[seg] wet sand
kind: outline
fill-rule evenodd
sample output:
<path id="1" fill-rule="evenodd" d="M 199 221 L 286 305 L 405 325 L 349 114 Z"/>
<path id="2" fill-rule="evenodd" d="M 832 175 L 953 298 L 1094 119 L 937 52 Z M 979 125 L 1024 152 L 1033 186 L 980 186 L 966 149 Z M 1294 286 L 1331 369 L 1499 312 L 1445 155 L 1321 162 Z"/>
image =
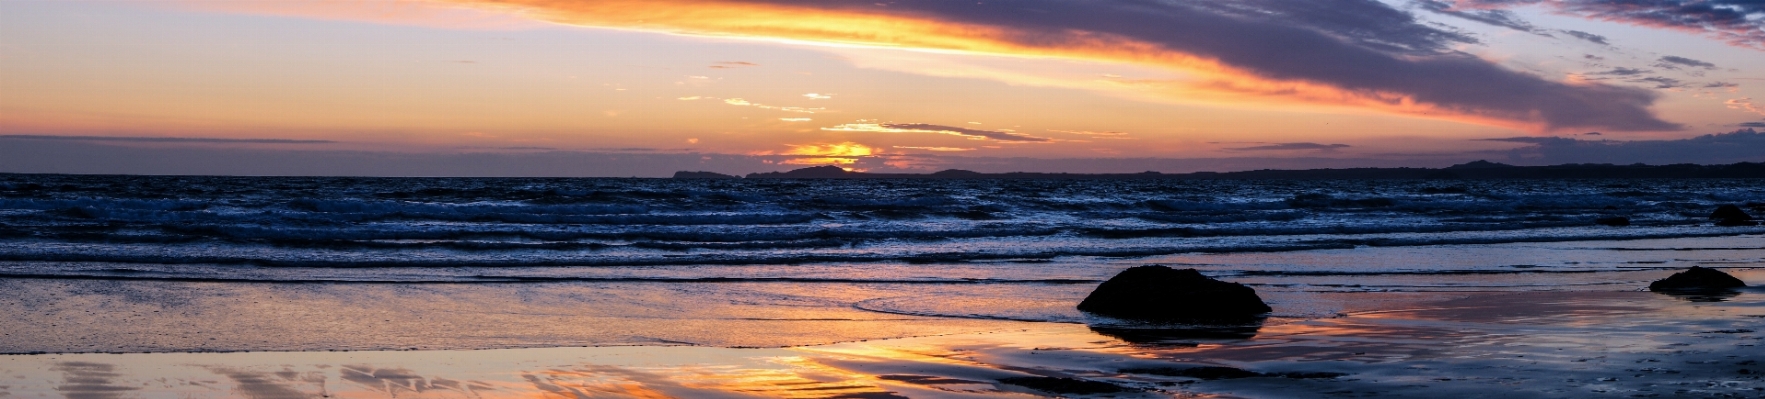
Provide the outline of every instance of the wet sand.
<path id="1" fill-rule="evenodd" d="M 436 351 L 286 352 L 0 355 L 0 398 L 136 398 L 319 398 L 840 397 L 1020 397 L 1043 396 L 1114 397 L 1487 397 L 1520 398 L 1643 397 L 1765 397 L 1765 291 L 1754 286 L 1721 298 L 1680 297 L 1643 292 L 1459 292 L 1422 299 L 1397 293 L 1351 293 L 1350 302 L 1378 303 L 1385 309 L 1358 311 L 1334 318 L 1271 320 L 1260 327 L 1230 331 L 1094 329 L 1080 324 L 995 321 L 988 332 L 760 349 L 689 346 L 647 346 Z M 1758 269 L 1736 273 L 1756 284 Z"/>

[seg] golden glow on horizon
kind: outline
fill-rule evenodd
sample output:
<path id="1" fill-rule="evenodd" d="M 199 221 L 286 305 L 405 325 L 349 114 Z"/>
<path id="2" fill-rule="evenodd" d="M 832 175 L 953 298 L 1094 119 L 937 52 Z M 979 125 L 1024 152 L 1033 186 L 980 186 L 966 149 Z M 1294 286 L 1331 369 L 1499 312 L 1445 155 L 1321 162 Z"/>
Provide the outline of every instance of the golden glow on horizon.
<path id="1" fill-rule="evenodd" d="M 882 154 L 873 147 L 853 142 L 844 142 L 832 144 L 820 144 L 804 145 L 786 144 L 791 148 L 781 153 L 775 153 L 765 151 L 753 153 L 749 155 L 785 155 L 798 157 L 779 161 L 780 164 L 793 165 L 839 165 L 843 167 L 854 164 L 861 158 Z"/>
<path id="2" fill-rule="evenodd" d="M 570 151 L 639 148 L 659 153 L 766 154 L 769 164 L 882 165 L 885 158 L 948 156 L 1021 157 L 1280 158 L 1311 153 L 1233 152 L 1211 142 L 1229 141 L 1345 143 L 1353 146 L 1326 156 L 1384 158 L 1512 149 L 1522 144 L 1467 140 L 1518 136 L 1543 130 L 1543 116 L 1524 116 L 1527 107 L 1479 107 L 1474 100 L 1449 110 L 1414 98 L 1440 98 L 1397 84 L 1393 92 L 1347 89 L 1352 84 L 1274 79 L 1262 63 L 1232 64 L 1172 48 L 1192 48 L 1181 38 L 1097 26 L 1098 32 L 1063 32 L 963 11 L 850 1 L 694 0 L 145 0 L 149 7 L 83 0 L 39 7 L 38 15 L 115 15 L 89 30 L 58 28 L 68 21 L 43 22 L 11 55 L 0 54 L 0 79 L 15 96 L 0 96 L 0 129 L 12 134 L 303 139 L 335 141 L 312 149 L 414 152 L 493 152 L 516 148 Z M 1653 89 L 1662 113 L 1698 131 L 1636 131 L 1596 128 L 1611 140 L 1668 139 L 1752 125 L 1764 111 L 1742 65 L 1759 58 L 1686 51 L 1681 54 L 1728 69 L 1650 70 L 1694 88 L 1735 93 L 1694 98 L 1684 89 Z M 1616 44 L 1587 52 L 1612 58 L 1599 68 L 1575 56 L 1539 62 L 1540 55 L 1491 43 L 1456 48 L 1511 72 L 1545 74 L 1544 83 L 1641 89 L 1632 77 L 1601 75 L 1606 66 L 1651 69 L 1619 58 L 1645 49 L 1616 45 L 1639 36 L 1603 32 Z M 792 154 L 791 144 L 858 143 L 873 152 L 865 156 Z M 1528 36 L 1515 43 L 1571 46 Z M 479 20 L 520 20 L 524 25 L 479 24 Z M 11 21 L 52 20 L 14 12 Z M 56 46 L 81 39 L 106 46 Z M 14 3 L 3 11 L 32 9 Z M 239 29 L 260 22 L 265 29 Z"/>
<path id="3" fill-rule="evenodd" d="M 877 153 L 873 148 L 860 144 L 849 142 L 834 144 L 808 145 L 789 145 L 793 148 L 783 153 L 785 155 L 830 156 L 837 157 L 859 157 L 872 155 Z"/>
<path id="4" fill-rule="evenodd" d="M 884 124 L 868 123 L 851 123 L 849 124 L 842 124 L 830 127 L 825 127 L 821 129 L 825 131 L 846 132 L 900 133 L 922 133 L 943 134 L 957 136 L 972 140 L 987 140 L 983 137 L 973 136 L 950 130 L 936 129 L 907 129 L 886 127 Z"/>

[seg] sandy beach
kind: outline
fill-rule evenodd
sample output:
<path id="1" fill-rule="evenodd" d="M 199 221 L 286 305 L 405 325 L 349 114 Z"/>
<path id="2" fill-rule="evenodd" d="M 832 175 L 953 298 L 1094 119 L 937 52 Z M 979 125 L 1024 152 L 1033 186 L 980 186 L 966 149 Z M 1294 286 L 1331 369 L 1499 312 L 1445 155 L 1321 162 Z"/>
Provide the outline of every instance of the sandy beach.
<path id="1" fill-rule="evenodd" d="M 1100 333 L 1081 325 L 1024 322 L 1002 331 L 770 349 L 663 346 L 447 351 L 285 352 L 29 355 L 0 356 L 0 386 L 5 397 L 128 398 L 320 398 L 814 397 L 1014 397 L 1043 396 L 1128 397 L 1493 397 L 1526 398 L 1589 397 L 1765 397 L 1763 335 L 1754 330 L 1765 321 L 1764 292 L 1754 289 L 1722 302 L 1696 302 L 1647 292 L 1471 294 L 1410 309 L 1363 313 L 1263 327 L 1245 340 L 1168 329 L 1135 336 Z M 1099 385 L 1037 384 L 1067 378 L 1091 381 Z"/>
<path id="2" fill-rule="evenodd" d="M 884 397 L 1487 397 L 1520 398 L 1640 397 L 1765 397 L 1764 361 L 1765 290 L 1753 287 L 1718 296 L 1675 296 L 1630 289 L 1520 291 L 1338 292 L 1326 295 L 1342 310 L 1329 317 L 1284 317 L 1276 294 L 1277 317 L 1235 329 L 1141 326 L 917 316 L 851 310 L 852 314 L 784 320 L 652 322 L 650 335 L 715 336 L 720 329 L 731 338 L 779 336 L 845 342 L 751 348 L 666 341 L 638 343 L 608 341 L 606 332 L 578 334 L 589 347 L 566 345 L 512 349 L 454 350 L 461 340 L 432 342 L 443 349 L 276 351 L 205 353 L 54 353 L 0 356 L 0 397 L 131 398 L 320 398 L 814 397 L 819 398 Z M 558 331 L 595 331 L 644 325 L 627 320 L 601 325 L 561 317 Z M 1765 280 L 1765 268 L 1726 268 L 1749 283 Z M 274 330 L 220 335 L 237 341 L 256 336 L 277 343 Z M 6 333 L 26 335 L 30 330 L 9 322 Z M 80 304 L 87 309 L 117 309 L 108 305 Z M 729 308 L 704 312 L 745 312 L 753 309 Z M 1671 269 L 1642 273 L 1664 277 Z M 433 336 L 461 335 L 435 330 Z M 858 291 L 851 298 L 877 294 Z"/>

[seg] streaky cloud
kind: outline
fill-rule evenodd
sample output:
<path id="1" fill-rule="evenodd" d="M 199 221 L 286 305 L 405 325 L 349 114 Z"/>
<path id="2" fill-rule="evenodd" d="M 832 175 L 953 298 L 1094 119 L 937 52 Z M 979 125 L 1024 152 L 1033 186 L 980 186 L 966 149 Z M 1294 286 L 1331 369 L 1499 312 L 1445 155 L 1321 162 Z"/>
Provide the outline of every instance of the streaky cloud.
<path id="1" fill-rule="evenodd" d="M 1765 51 L 1765 3 L 1758 0 L 1440 0 L 1450 1 L 1456 6 L 1471 8 L 1499 8 L 1526 5 L 1545 5 L 1559 13 L 1590 19 L 1703 34 L 1735 46 Z"/>
<path id="2" fill-rule="evenodd" d="M 990 140 L 1010 142 L 1052 142 L 1052 139 L 1011 132 L 976 129 L 930 124 L 916 123 L 886 123 L 882 124 L 854 123 L 825 128 L 821 130 L 830 131 L 863 132 L 896 133 L 925 133 L 954 135 L 979 140 Z"/>
<path id="3" fill-rule="evenodd" d="M 930 151 L 937 152 L 959 152 L 974 151 L 976 148 L 953 147 L 921 146 L 893 146 L 893 148 L 900 149 L 909 149 Z"/>
<path id="4" fill-rule="evenodd" d="M 1609 45 L 1608 39 L 1605 36 L 1581 31 L 1571 30 L 1562 30 L 1561 32 L 1570 36 L 1586 41 L 1602 45 Z"/>
<path id="5" fill-rule="evenodd" d="M 1613 69 L 1605 71 L 1592 73 L 1594 75 L 1623 76 L 1630 76 L 1648 73 L 1651 71 L 1641 69 L 1622 67 L 1618 67 Z"/>
<path id="6" fill-rule="evenodd" d="M 1753 103 L 1751 97 L 1742 97 L 1744 98 L 1730 99 L 1725 101 L 1724 104 L 1731 109 L 1741 110 L 1758 114 L 1765 115 L 1765 105 L 1757 104 Z"/>
<path id="7" fill-rule="evenodd" d="M 277 139 L 245 139 L 211 138 L 169 137 L 135 136 L 69 136 L 47 135 L 0 135 L 0 139 L 27 140 L 87 141 L 92 142 L 129 142 L 152 143 L 220 143 L 243 144 L 329 144 L 338 142 L 329 140 Z"/>
<path id="8" fill-rule="evenodd" d="M 1107 136 L 1112 137 L 1127 136 L 1129 133 L 1116 131 L 1099 131 L 1077 130 L 1048 130 L 1052 132 L 1091 136 Z"/>
<path id="9" fill-rule="evenodd" d="M 1643 83 L 1650 83 L 1655 84 L 1655 88 L 1660 89 L 1669 89 L 1683 87 L 1683 85 L 1681 81 L 1677 79 L 1655 76 L 1657 77 L 1646 77 L 1633 80 L 1634 82 Z"/>
<path id="10" fill-rule="evenodd" d="M 1453 3 L 1436 0 L 1416 0 L 1415 3 L 1424 9 L 1432 12 L 1456 17 L 1467 20 L 1509 29 L 1548 36 L 1544 31 L 1521 19 L 1510 11 L 1498 9 L 1463 9 L 1455 7 Z"/>
<path id="11" fill-rule="evenodd" d="M 1676 56 L 1664 56 L 1660 58 L 1660 62 L 1663 64 L 1678 66 L 1683 66 L 1707 69 L 1712 69 L 1717 68 L 1715 64 L 1688 58 Z"/>
<path id="12" fill-rule="evenodd" d="M 1076 0 L 1028 0 L 978 3 L 941 0 L 899 0 L 886 3 L 855 0 L 451 0 L 459 3 L 520 10 L 528 15 L 566 24 L 713 36 L 785 39 L 812 42 L 959 51 L 975 53 L 1067 58 L 1152 65 L 1182 71 L 1196 77 L 1189 90 L 1225 94 L 1240 102 L 1275 99 L 1319 105 L 1364 108 L 1400 114 L 1538 130 L 1595 129 L 1626 131 L 1678 130 L 1682 126 L 1657 118 L 1650 109 L 1659 96 L 1650 90 L 1589 82 L 1565 83 L 1510 69 L 1452 48 L 1477 41 L 1467 35 L 1426 24 L 1406 12 L 1375 0 L 1286 0 L 1200 1 L 1126 0 L 1103 2 Z"/>
<path id="13" fill-rule="evenodd" d="M 1227 150 L 1234 151 L 1282 151 L 1301 150 L 1332 151 L 1352 147 L 1345 144 L 1324 144 L 1305 142 L 1300 142 L 1296 143 L 1281 143 L 1268 145 L 1234 148 L 1227 148 Z"/>

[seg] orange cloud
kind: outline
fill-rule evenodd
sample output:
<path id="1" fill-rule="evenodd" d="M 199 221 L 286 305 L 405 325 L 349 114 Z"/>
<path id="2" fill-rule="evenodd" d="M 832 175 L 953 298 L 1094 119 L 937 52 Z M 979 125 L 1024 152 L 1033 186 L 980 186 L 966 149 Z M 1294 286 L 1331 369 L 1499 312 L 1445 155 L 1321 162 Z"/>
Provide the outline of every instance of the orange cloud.
<path id="1" fill-rule="evenodd" d="M 1091 131 L 1063 130 L 1049 130 L 1055 132 L 1072 134 L 1094 136 L 1124 136 L 1128 134 L 1124 132 L 1108 131 L 1103 132 Z"/>
<path id="2" fill-rule="evenodd" d="M 1614 130 L 1666 130 L 1680 127 L 1654 118 L 1645 109 L 1656 97 L 1649 92 L 1595 84 L 1563 84 L 1504 69 L 1482 60 L 1455 55 L 1418 58 L 1406 55 L 1385 54 L 1333 38 L 1326 32 L 1304 32 L 1280 24 L 1243 20 L 1200 6 L 1174 5 L 1148 12 L 1089 2 L 1044 1 L 989 9 L 955 6 L 943 1 L 893 2 L 886 6 L 850 1 L 798 2 L 751 0 L 606 0 L 589 2 L 554 0 L 451 0 L 466 3 L 518 8 L 532 15 L 560 23 L 698 35 L 779 39 L 835 45 L 881 46 L 1019 56 L 1067 58 L 1154 65 L 1186 72 L 1199 78 L 1191 88 L 1243 96 L 1239 101 L 1277 101 L 1336 105 L 1410 115 L 1539 130 L 1602 128 Z M 1059 20 L 1072 26 L 1050 25 L 1045 18 L 1021 12 L 1038 5 L 1078 12 Z M 1261 48 L 1296 48 L 1310 46 L 1306 51 L 1281 50 L 1282 55 L 1273 57 Z M 1392 69 L 1371 75 L 1355 72 L 1351 68 Z M 1183 22 L 1207 21 L 1206 28 L 1190 28 Z M 1175 28 L 1218 30 L 1183 33 Z"/>
<path id="3" fill-rule="evenodd" d="M 750 102 L 741 98 L 732 98 L 723 100 L 726 104 L 738 106 L 743 106 L 797 113 L 804 113 L 813 114 L 826 109 L 819 107 L 814 108 L 798 107 L 785 107 L 768 105 Z"/>
<path id="4" fill-rule="evenodd" d="M 893 146 L 893 148 L 902 149 L 914 149 L 938 152 L 959 152 L 974 151 L 974 148 L 946 147 L 915 146 Z"/>
<path id="5" fill-rule="evenodd" d="M 1268 106 L 1282 104 L 1346 107 L 1390 113 L 1538 130 L 1598 129 L 1613 130 L 1674 130 L 1681 126 L 1656 119 L 1648 109 L 1658 97 L 1651 91 L 1592 83 L 1562 83 L 1511 70 L 1464 54 L 1445 51 L 1436 36 L 1452 36 L 1406 20 L 1385 27 L 1401 32 L 1388 37 L 1356 38 L 1360 31 L 1312 24 L 1290 16 L 1297 11 L 1245 12 L 1208 3 L 1146 3 L 1139 6 L 1072 0 L 1039 0 L 1003 5 L 961 4 L 944 0 L 908 0 L 885 3 L 833 0 L 810 2 L 775 0 L 433 0 L 458 5 L 506 11 L 562 24 L 708 36 L 777 40 L 835 46 L 885 47 L 1029 57 L 1045 57 L 1149 65 L 1183 72 L 1195 79 L 1164 95 L 1188 99 L 1198 92 L 1214 94 L 1207 100 Z M 1356 3 L 1355 7 L 1387 7 Z"/>
<path id="6" fill-rule="evenodd" d="M 942 134 L 958 136 L 974 140 L 990 140 L 1016 142 L 1052 142 L 1053 140 L 1046 138 L 1032 136 L 1003 130 L 997 131 L 914 123 L 910 124 L 893 124 L 853 123 L 821 128 L 826 131 L 893 133 L 919 133 Z"/>
<path id="7" fill-rule="evenodd" d="M 1751 98 L 1741 98 L 1737 99 L 1730 99 L 1724 102 L 1728 108 L 1747 111 L 1763 115 L 1765 115 L 1765 107 L 1753 103 Z"/>
<path id="8" fill-rule="evenodd" d="M 770 151 L 757 152 L 750 155 L 783 155 L 792 157 L 777 162 L 781 164 L 798 165 L 851 165 L 856 163 L 858 159 L 875 155 L 881 153 L 874 148 L 863 144 L 849 142 L 842 143 L 801 145 L 791 144 L 785 144 L 791 149 L 776 154 Z"/>
<path id="9" fill-rule="evenodd" d="M 837 157 L 860 157 L 873 155 L 877 152 L 872 147 L 852 142 L 844 142 L 836 144 L 802 145 L 788 145 L 791 149 L 782 154 L 787 155 L 830 156 Z"/>

